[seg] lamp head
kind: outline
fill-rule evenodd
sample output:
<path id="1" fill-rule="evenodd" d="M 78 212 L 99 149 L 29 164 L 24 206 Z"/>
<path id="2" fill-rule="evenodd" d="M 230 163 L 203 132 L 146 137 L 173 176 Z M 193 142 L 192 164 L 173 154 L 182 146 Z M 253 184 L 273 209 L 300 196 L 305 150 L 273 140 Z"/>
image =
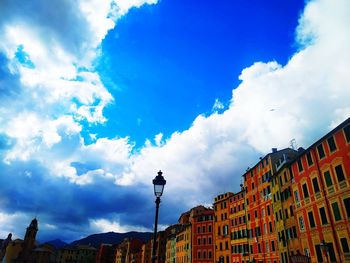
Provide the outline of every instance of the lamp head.
<path id="1" fill-rule="evenodd" d="M 163 172 L 159 171 L 157 176 L 153 179 L 154 191 L 155 196 L 158 197 L 162 196 L 162 195 L 166 181 L 162 175 L 162 173 Z"/>

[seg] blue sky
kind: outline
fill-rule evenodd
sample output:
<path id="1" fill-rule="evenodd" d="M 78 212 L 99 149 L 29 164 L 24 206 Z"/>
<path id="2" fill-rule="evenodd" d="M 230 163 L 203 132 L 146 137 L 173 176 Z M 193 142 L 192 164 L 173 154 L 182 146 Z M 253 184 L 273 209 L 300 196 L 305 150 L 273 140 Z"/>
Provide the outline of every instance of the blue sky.
<path id="1" fill-rule="evenodd" d="M 98 232 L 152 231 L 154 215 L 154 199 L 151 182 L 159 169 L 163 170 L 167 183 L 160 210 L 160 229 L 175 223 L 181 213 L 198 204 L 210 206 L 215 196 L 226 191 L 238 191 L 242 175 L 246 168 L 253 165 L 274 147 L 281 148 L 289 147 L 293 138 L 299 146 L 307 147 L 335 126 L 350 116 L 349 89 L 350 76 L 345 69 L 350 68 L 350 38 L 349 19 L 350 3 L 346 0 L 282 1 L 202 1 L 149 0 L 31 1 L 25 3 L 4 0 L 0 5 L 0 238 L 11 232 L 22 239 L 26 227 L 34 216 L 38 217 L 40 231 L 37 237 L 42 241 L 57 238 L 70 241 Z"/>
<path id="2" fill-rule="evenodd" d="M 222 1 L 213 8 L 212 1 L 203 1 L 200 5 L 194 1 L 171 1 L 162 1 L 155 5 L 130 10 L 128 14 L 120 19 L 117 26 L 109 32 L 102 44 L 103 54 L 98 63 L 98 71 L 116 100 L 114 104 L 106 108 L 105 114 L 112 117 L 105 128 L 98 127 L 97 131 L 110 136 L 112 128 L 120 136 L 128 136 L 140 146 L 145 140 L 160 132 L 167 136 L 177 130 L 184 130 L 190 126 L 194 118 L 200 114 L 210 114 L 216 98 L 226 106 L 231 98 L 232 88 L 239 85 L 238 76 L 242 69 L 258 61 L 276 60 L 284 65 L 297 47 L 294 43 L 295 30 L 299 15 L 303 7 L 303 1 L 291 1 L 288 5 L 279 1 L 269 1 L 268 5 L 260 1 Z"/>

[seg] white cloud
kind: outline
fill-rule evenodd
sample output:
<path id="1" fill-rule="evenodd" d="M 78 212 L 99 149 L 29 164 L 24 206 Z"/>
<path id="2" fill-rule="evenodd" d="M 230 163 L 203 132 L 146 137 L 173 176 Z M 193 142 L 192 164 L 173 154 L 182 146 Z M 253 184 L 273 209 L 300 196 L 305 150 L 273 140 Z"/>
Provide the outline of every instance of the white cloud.
<path id="1" fill-rule="evenodd" d="M 349 24 L 350 3 L 344 0 L 332 1 L 321 0 L 308 3 L 297 32 L 303 48 L 291 57 L 290 61 L 284 66 L 275 61 L 267 62 L 258 62 L 243 70 L 239 78 L 242 82 L 232 93 L 232 99 L 228 109 L 221 114 L 214 113 L 207 117 L 198 116 L 189 129 L 182 132 L 175 132 L 163 145 L 146 144 L 140 153 L 132 156 L 133 162 L 130 172 L 125 175 L 147 184 L 151 182 L 157 170 L 162 169 L 167 180 L 165 194 L 174 199 L 182 200 L 183 204 L 194 205 L 198 201 L 206 201 L 222 190 L 231 191 L 239 188 L 241 177 L 246 167 L 256 163 L 258 154 L 267 154 L 272 147 L 288 147 L 291 139 L 295 138 L 299 146 L 307 147 L 340 122 L 350 116 L 349 107 L 350 90 L 348 86 L 350 76 L 347 71 L 350 67 L 350 29 Z M 220 186 L 224 181 L 227 186 Z"/>
<path id="2" fill-rule="evenodd" d="M 95 220 L 90 220 L 90 228 L 96 233 L 111 232 L 124 233 L 132 231 L 146 232 L 150 232 L 152 230 L 143 227 L 141 226 L 134 226 L 124 225 L 126 224 L 121 225 L 120 222 L 116 221 L 112 221 L 105 219 L 93 219 Z"/>
<path id="3" fill-rule="evenodd" d="M 138 152 L 134 152 L 134 144 L 127 138 L 97 138 L 91 145 L 86 145 L 80 134 L 82 127 L 79 122 L 84 119 L 92 124 L 106 122 L 103 110 L 113 99 L 91 67 L 92 59 L 98 55 L 98 47 L 108 30 L 114 26 L 116 17 L 123 15 L 133 6 L 137 7 L 147 1 L 120 1 L 114 2 L 106 1 L 96 7 L 97 1 L 84 2 L 75 7 L 74 12 L 81 8 L 86 17 L 71 14 L 69 8 L 56 10 L 63 17 L 67 17 L 68 22 L 63 21 L 62 28 L 73 27 L 68 33 L 69 37 L 52 21 L 51 27 L 36 25 L 34 19 L 26 16 L 27 21 L 18 24 L 18 19 L 0 20 L 0 31 L 2 38 L 0 49 L 8 59 L 11 72 L 18 74 L 22 85 L 20 97 L 0 107 L 0 132 L 16 140 L 15 146 L 6 152 L 5 159 L 9 162 L 16 160 L 39 160 L 53 175 L 66 177 L 70 182 L 82 186 L 103 180 L 123 186 L 140 185 L 151 188 L 151 181 L 161 168 L 167 181 L 163 199 L 169 198 L 180 207 L 196 205 L 204 202 L 209 203 L 219 192 L 238 190 L 245 167 L 256 164 L 258 156 L 269 152 L 272 147 L 288 147 L 291 139 L 295 138 L 298 145 L 306 147 L 333 127 L 350 115 L 349 101 L 350 95 L 348 70 L 350 66 L 350 2 L 346 0 L 321 0 L 308 2 L 297 29 L 297 39 L 301 48 L 286 65 L 280 65 L 277 61 L 259 62 L 243 70 L 239 77 L 242 82 L 232 93 L 230 104 L 222 113 L 214 112 L 208 116 L 198 116 L 189 129 L 173 133 L 168 139 L 160 133 L 154 137 L 154 144 L 149 141 Z M 134 228 L 116 220 L 99 219 L 90 221 L 90 228 L 101 231 L 126 231 Z M 23 45 L 23 49 L 36 67 L 27 68 L 17 60 L 15 55 L 19 45 Z M 4 13 L 18 15 L 15 5 L 9 4 Z M 74 162 L 87 166 L 86 171 L 78 175 Z M 9 215 L 0 214 L 0 222 L 9 222 Z M 221 109 L 223 104 L 217 101 L 213 109 Z M 47 35 L 51 36 L 51 41 L 47 42 Z M 6 200 L 0 200 L 0 204 L 5 204 Z M 0 228 L 5 232 L 10 228 Z M 96 15 L 91 11 L 96 9 Z"/>
<path id="4" fill-rule="evenodd" d="M 21 222 L 25 222 L 29 220 L 28 216 L 23 213 L 18 212 L 16 213 L 9 214 L 0 212 L 0 223 L 1 227 L 0 230 L 0 235 L 2 239 L 5 239 L 9 233 L 13 233 L 12 240 L 19 238 L 23 239 L 22 235 L 23 231 L 18 231 L 18 227 L 19 227 L 18 223 Z M 23 227 L 24 229 L 24 224 Z"/>
<path id="5" fill-rule="evenodd" d="M 225 107 L 223 103 L 218 99 L 216 99 L 214 103 L 213 108 L 212 110 L 215 111 L 223 110 Z"/>

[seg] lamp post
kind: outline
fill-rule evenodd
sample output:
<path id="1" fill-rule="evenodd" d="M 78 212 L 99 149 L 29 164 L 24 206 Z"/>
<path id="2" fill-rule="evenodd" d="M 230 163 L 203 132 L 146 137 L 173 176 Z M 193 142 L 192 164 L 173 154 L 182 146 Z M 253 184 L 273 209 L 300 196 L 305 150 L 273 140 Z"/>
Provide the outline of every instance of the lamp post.
<path id="1" fill-rule="evenodd" d="M 159 171 L 157 176 L 153 179 L 154 191 L 154 193 L 156 197 L 156 202 L 155 200 L 156 206 L 155 222 L 154 229 L 153 247 L 152 254 L 152 263 L 155 263 L 156 259 L 156 245 L 157 233 L 158 215 L 159 205 L 161 201 L 160 202 L 160 198 L 162 195 L 166 181 L 162 175 L 162 173 L 163 172 Z"/>
<path id="2" fill-rule="evenodd" d="M 323 252 L 325 252 L 326 258 L 326 262 L 330 262 L 328 260 L 328 247 L 324 240 L 322 240 L 320 244 L 320 247 Z"/>

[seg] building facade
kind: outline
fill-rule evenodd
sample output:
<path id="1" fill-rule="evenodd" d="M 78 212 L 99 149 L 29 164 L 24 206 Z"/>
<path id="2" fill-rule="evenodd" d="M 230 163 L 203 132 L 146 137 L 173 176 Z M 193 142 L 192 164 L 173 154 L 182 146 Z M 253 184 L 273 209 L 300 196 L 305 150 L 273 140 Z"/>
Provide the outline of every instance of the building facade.
<path id="1" fill-rule="evenodd" d="M 350 262 L 349 240 L 350 228 L 349 220 L 350 212 L 350 119 L 348 119 L 312 145 L 300 155 L 292 165 L 295 181 L 292 187 L 300 240 L 302 252 L 310 256 L 312 262 Z"/>
<path id="2" fill-rule="evenodd" d="M 244 188 L 239 192 L 230 197 L 230 217 L 229 215 L 230 220 L 231 230 L 230 236 L 231 242 L 231 262 L 234 263 L 249 262 L 249 253 L 248 236 L 246 216 L 245 197 L 245 192 Z"/>
<path id="3" fill-rule="evenodd" d="M 289 156 L 295 155 L 295 150 L 287 148 L 279 151 L 274 147 L 271 152 L 261 159 L 253 168 L 248 168 L 243 176 L 244 178 L 244 187 L 246 191 L 246 198 L 247 226 L 249 238 L 249 259 L 252 261 L 277 263 L 279 260 L 279 255 L 277 245 L 277 237 L 275 229 L 275 225 L 271 191 L 271 180 L 276 171 L 276 165 L 282 157 L 289 158 Z"/>
<path id="4" fill-rule="evenodd" d="M 208 263 L 213 262 L 214 258 L 214 213 L 213 209 L 207 208 L 203 206 L 198 206 L 190 210 L 191 214 L 190 219 L 191 217 L 192 233 L 192 263 Z"/>
<path id="5" fill-rule="evenodd" d="M 230 225 L 230 220 L 229 216 L 230 212 L 230 199 L 234 194 L 231 192 L 226 192 L 228 193 L 221 194 L 215 197 L 213 207 L 214 205 L 214 214 L 215 212 L 214 221 L 215 245 L 215 262 L 226 263 L 231 263 L 231 249 L 230 232 L 231 234 Z"/>

